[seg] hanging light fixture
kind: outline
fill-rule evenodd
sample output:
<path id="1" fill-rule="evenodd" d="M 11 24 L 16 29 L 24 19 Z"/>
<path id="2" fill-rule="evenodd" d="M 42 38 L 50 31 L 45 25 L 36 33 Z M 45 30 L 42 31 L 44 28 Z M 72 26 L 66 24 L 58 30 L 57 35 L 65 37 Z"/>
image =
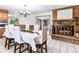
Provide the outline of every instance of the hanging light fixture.
<path id="1" fill-rule="evenodd" d="M 24 17 L 28 17 L 26 16 L 31 14 L 30 13 L 29 9 L 27 9 L 27 5 L 24 5 L 25 9 L 26 10 L 20 11 L 20 14 L 24 15 Z"/>

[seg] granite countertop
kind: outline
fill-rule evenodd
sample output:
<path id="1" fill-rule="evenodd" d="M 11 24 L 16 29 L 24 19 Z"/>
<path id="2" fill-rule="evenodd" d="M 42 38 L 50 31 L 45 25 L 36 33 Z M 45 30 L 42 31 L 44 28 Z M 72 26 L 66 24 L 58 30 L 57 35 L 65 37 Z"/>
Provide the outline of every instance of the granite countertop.
<path id="1" fill-rule="evenodd" d="M 8 24 L 6 23 L 0 23 L 1 24 Z"/>
<path id="2" fill-rule="evenodd" d="M 0 29 L 4 29 L 6 27 L 0 27 Z"/>

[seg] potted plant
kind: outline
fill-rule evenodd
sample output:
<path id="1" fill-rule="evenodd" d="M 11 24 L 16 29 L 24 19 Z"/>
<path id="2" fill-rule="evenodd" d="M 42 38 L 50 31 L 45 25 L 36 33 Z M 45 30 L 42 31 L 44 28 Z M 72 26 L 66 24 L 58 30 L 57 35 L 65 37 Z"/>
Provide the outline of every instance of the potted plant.
<path id="1" fill-rule="evenodd" d="M 13 19 L 11 19 L 10 22 L 10 24 L 18 25 L 19 23 L 19 19 L 17 18 Z"/>
<path id="2" fill-rule="evenodd" d="M 20 24 L 19 23 L 19 19 L 17 18 L 15 18 L 15 22 L 14 25 Z"/>

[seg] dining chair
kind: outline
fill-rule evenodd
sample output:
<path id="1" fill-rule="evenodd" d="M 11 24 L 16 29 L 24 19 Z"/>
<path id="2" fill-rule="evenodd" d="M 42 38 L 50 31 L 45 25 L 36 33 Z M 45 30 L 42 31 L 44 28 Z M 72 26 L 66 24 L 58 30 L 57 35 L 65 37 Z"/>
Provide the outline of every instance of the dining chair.
<path id="1" fill-rule="evenodd" d="M 19 26 L 15 26 L 14 29 L 14 39 L 15 39 L 14 43 L 15 41 L 14 46 L 14 52 L 15 54 L 17 49 L 18 50 L 19 48 L 19 53 L 21 53 L 25 51 L 25 50 L 29 50 L 28 49 L 29 44 L 23 41 L 21 36 L 20 27 Z M 27 48 L 23 49 L 21 48 L 24 48 L 24 44 L 28 45 L 27 46 Z M 17 47 L 18 46 L 20 47 Z"/>
<path id="2" fill-rule="evenodd" d="M 34 33 L 36 33 L 40 36 L 35 39 L 36 43 L 37 51 L 35 52 L 37 52 L 40 53 L 38 52 L 43 53 L 43 48 L 46 52 L 47 54 L 47 26 L 43 26 L 43 28 L 40 32 L 40 28 L 39 25 L 34 25 Z M 45 47 L 44 48 L 44 46 L 45 46 Z M 40 50 L 40 51 L 39 52 L 39 50 Z"/>
<path id="3" fill-rule="evenodd" d="M 34 32 L 38 32 L 40 30 L 40 26 L 38 25 L 34 25 Z"/>
<path id="4" fill-rule="evenodd" d="M 3 35 L 6 39 L 5 42 L 5 47 L 8 47 L 8 49 L 12 46 L 14 45 L 11 43 L 14 43 L 13 32 L 14 25 L 5 25 L 5 31 Z"/>
<path id="5" fill-rule="evenodd" d="M 41 43 L 36 45 L 39 50 L 40 48 L 40 52 L 43 53 L 43 48 L 46 52 L 47 54 L 47 28 L 48 27 L 44 26 L 41 33 L 40 32 L 41 37 L 40 40 L 41 38 Z M 44 48 L 44 46 L 45 46 L 45 47 Z"/>

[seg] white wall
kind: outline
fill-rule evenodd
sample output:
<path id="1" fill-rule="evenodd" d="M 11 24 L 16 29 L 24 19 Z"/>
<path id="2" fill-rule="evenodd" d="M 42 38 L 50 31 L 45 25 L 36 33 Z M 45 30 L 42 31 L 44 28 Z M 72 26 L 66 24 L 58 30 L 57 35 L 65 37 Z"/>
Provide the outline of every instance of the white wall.
<path id="1" fill-rule="evenodd" d="M 31 15 L 26 17 L 26 19 L 24 16 L 18 15 L 20 16 L 9 16 L 8 18 L 8 22 L 9 24 L 11 19 L 19 18 L 19 24 L 29 24 L 33 25 L 34 23 L 34 16 Z"/>
<path id="2" fill-rule="evenodd" d="M 34 17 L 37 16 L 49 15 L 50 16 L 50 20 L 49 20 L 52 25 L 52 12 L 50 11 L 51 12 L 47 12 L 35 14 L 34 13 Z"/>
<path id="3" fill-rule="evenodd" d="M 52 12 L 50 11 L 51 12 L 47 12 L 35 14 L 33 15 L 37 16 L 41 16 L 46 15 L 50 15 L 50 16 L 52 20 Z"/>
<path id="4" fill-rule="evenodd" d="M 52 20 L 52 12 L 50 11 L 51 12 L 46 12 L 42 13 L 34 14 L 31 15 L 26 17 L 25 19 L 25 17 L 20 15 L 21 16 L 14 16 L 19 18 L 19 24 L 28 24 L 32 25 L 35 24 L 35 16 L 41 16 L 46 15 L 50 15 L 50 24 Z M 10 22 L 10 19 L 9 20 Z"/>
<path id="5" fill-rule="evenodd" d="M 52 12 L 51 11 L 49 12 L 39 13 L 37 14 L 33 14 L 28 17 L 27 16 L 26 23 L 33 24 L 35 24 L 35 19 L 36 21 L 35 17 L 38 16 L 49 15 L 50 15 L 50 23 L 52 23 Z"/>

